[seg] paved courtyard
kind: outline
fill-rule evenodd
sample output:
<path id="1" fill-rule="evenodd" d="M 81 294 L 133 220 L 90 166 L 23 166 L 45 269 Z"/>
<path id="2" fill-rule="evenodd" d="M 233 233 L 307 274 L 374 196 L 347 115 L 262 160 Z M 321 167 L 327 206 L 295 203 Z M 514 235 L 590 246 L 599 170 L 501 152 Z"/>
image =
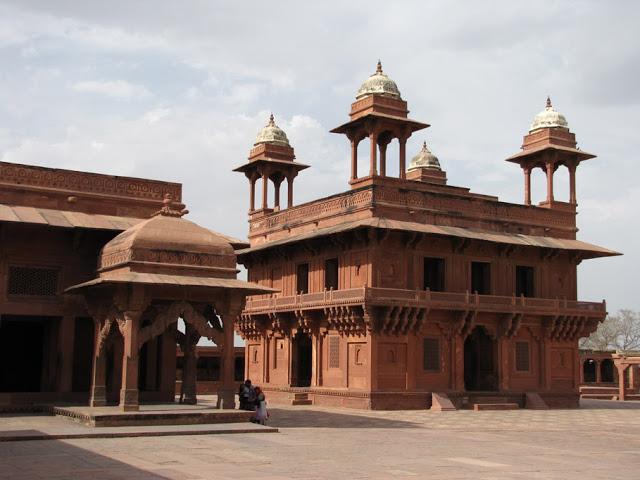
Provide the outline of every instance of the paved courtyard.
<path id="1" fill-rule="evenodd" d="M 591 400 L 581 410 L 456 412 L 404 411 L 400 412 L 370 412 L 312 407 L 273 407 L 270 425 L 280 428 L 280 433 L 243 434 L 0 442 L 0 479 L 195 479 L 327 479 L 356 478 L 509 479 L 585 479 L 640 478 L 640 402 L 619 403 Z M 32 416 L 16 417 L 0 416 L 0 427 L 21 421 L 24 428 L 37 430 L 39 422 L 70 422 L 65 419 Z"/>

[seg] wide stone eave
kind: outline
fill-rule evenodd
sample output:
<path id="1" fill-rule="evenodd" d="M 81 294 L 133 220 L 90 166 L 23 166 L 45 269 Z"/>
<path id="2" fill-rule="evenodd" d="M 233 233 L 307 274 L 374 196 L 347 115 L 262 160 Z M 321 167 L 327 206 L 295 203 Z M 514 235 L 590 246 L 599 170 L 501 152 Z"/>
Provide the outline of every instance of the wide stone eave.
<path id="1" fill-rule="evenodd" d="M 214 278 L 208 277 L 184 276 L 146 273 L 132 272 L 127 272 L 111 278 L 98 278 L 79 284 L 69 287 L 63 291 L 66 293 L 77 294 L 86 289 L 99 286 L 126 284 L 132 284 L 154 286 L 172 286 L 201 287 L 213 289 L 223 289 L 240 291 L 247 295 L 255 295 L 273 293 L 278 292 L 278 290 L 237 279 Z"/>
<path id="2" fill-rule="evenodd" d="M 317 229 L 311 232 L 292 236 L 237 251 L 237 255 L 242 256 L 301 241 L 322 237 L 366 227 L 447 236 L 518 246 L 544 248 L 580 252 L 584 254 L 584 258 L 592 258 L 623 255 L 621 253 L 588 243 L 577 240 L 519 234 L 475 230 L 459 227 L 443 226 L 378 218 L 371 218 L 347 222 L 329 227 Z"/>

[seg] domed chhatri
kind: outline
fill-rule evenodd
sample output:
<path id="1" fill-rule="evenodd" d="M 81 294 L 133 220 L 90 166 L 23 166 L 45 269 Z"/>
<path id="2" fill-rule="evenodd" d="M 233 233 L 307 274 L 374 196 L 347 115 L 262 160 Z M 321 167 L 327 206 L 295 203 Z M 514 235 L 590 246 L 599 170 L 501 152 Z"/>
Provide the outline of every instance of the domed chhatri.
<path id="1" fill-rule="evenodd" d="M 409 166 L 409 170 L 413 170 L 419 168 L 426 168 L 438 170 L 441 170 L 441 167 L 438 158 L 429 150 L 425 141 L 419 153 L 413 157 L 411 161 Z"/>
<path id="2" fill-rule="evenodd" d="M 569 127 L 565 116 L 555 110 L 551 103 L 550 97 L 547 97 L 546 106 L 544 110 L 536 115 L 529 131 L 530 132 L 543 128 L 559 127 L 568 129 Z"/>
<path id="3" fill-rule="evenodd" d="M 269 121 L 265 127 L 258 133 L 254 145 L 265 144 L 265 143 L 286 146 L 290 146 L 286 133 L 279 127 L 275 123 L 273 114 L 271 114 Z"/>
<path id="4" fill-rule="evenodd" d="M 183 218 L 188 210 L 173 210 L 171 196 L 167 194 L 164 199 L 163 206 L 153 217 L 139 223 L 116 236 L 103 247 L 99 261 L 99 271 L 102 278 L 121 275 L 125 273 L 145 273 L 215 277 L 236 279 L 236 257 L 229 238 L 211 231 Z"/>
<path id="5" fill-rule="evenodd" d="M 368 79 L 364 81 L 357 93 L 356 98 L 358 100 L 366 96 L 374 94 L 400 99 L 401 99 L 401 95 L 396 83 L 383 73 L 381 62 L 378 60 L 376 71 Z"/>

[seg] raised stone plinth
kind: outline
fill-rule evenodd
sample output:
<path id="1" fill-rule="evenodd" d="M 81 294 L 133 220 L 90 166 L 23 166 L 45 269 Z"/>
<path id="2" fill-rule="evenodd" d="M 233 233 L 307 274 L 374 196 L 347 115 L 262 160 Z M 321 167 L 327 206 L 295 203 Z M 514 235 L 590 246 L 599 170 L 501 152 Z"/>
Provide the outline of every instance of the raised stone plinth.
<path id="1" fill-rule="evenodd" d="M 139 411 L 123 412 L 118 406 L 100 407 L 70 406 L 57 406 L 49 407 L 49 411 L 55 415 L 66 417 L 88 426 L 95 427 L 178 425 L 214 424 L 227 423 L 247 423 L 254 413 L 247 411 L 218 409 L 199 405 L 167 404 L 165 405 L 141 405 Z"/>
<path id="2" fill-rule="evenodd" d="M 519 409 L 518 403 L 494 403 L 492 404 L 474 404 L 473 409 L 475 411 L 489 411 L 489 410 L 493 411 L 498 410 L 515 410 Z"/>

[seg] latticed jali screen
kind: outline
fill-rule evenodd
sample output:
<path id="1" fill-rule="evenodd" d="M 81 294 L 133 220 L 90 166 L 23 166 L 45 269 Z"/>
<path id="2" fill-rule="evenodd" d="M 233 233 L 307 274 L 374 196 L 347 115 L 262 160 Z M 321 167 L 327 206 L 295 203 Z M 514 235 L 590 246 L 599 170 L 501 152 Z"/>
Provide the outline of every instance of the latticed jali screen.
<path id="1" fill-rule="evenodd" d="M 337 336 L 330 336 L 329 339 L 329 359 L 328 357 L 329 368 L 340 368 L 339 356 L 340 358 L 340 338 Z"/>
<path id="2" fill-rule="evenodd" d="M 59 270 L 52 268 L 26 267 L 19 266 L 10 266 L 9 271 L 7 290 L 7 294 L 12 295 L 45 296 L 55 296 L 58 292 L 58 284 Z"/>

